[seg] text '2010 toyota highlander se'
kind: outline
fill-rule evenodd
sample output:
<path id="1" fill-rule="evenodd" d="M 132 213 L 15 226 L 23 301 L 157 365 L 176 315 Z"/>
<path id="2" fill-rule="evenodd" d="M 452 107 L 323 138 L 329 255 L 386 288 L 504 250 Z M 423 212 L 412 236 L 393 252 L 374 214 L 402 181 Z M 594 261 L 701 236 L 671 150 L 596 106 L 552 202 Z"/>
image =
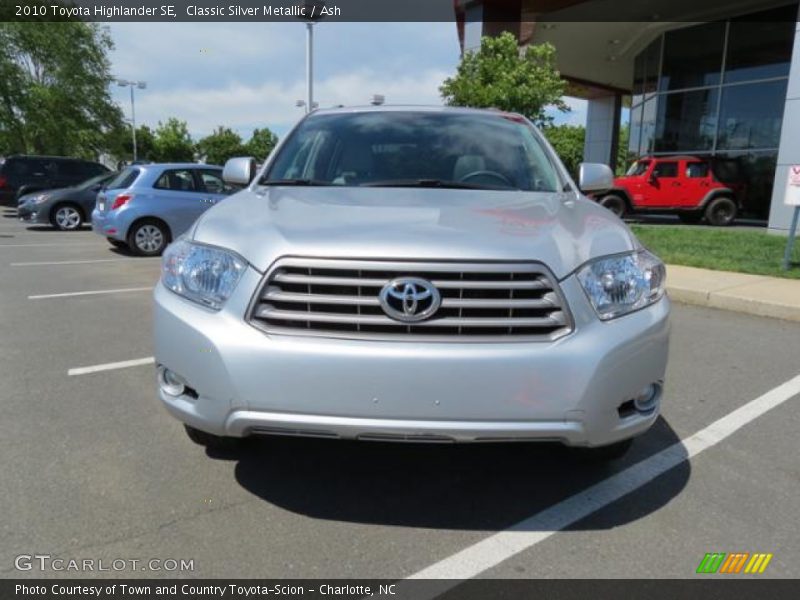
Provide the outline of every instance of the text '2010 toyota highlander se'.
<path id="1" fill-rule="evenodd" d="M 300 122 L 272 154 L 256 177 L 252 159 L 231 159 L 224 169 L 227 181 L 249 186 L 202 215 L 190 230 L 166 249 L 155 297 L 155 347 L 160 399 L 199 444 L 222 445 L 258 433 L 378 440 L 478 442 L 545 440 L 596 448 L 595 454 L 609 458 L 623 454 L 633 437 L 646 431 L 658 416 L 667 359 L 669 302 L 664 292 L 665 266 L 608 210 L 583 197 L 548 144 L 530 122 L 519 115 L 473 109 L 374 107 L 315 111 Z M 607 166 L 583 164 L 580 185 L 585 190 L 609 187 L 612 177 Z"/>

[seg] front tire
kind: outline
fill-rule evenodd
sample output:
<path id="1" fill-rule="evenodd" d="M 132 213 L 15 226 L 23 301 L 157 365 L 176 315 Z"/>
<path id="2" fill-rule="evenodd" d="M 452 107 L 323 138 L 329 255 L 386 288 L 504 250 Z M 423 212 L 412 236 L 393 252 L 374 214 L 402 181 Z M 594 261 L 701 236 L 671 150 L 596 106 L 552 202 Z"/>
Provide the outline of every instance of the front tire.
<path id="1" fill-rule="evenodd" d="M 50 221 L 53 227 L 61 231 L 73 231 L 78 229 L 83 225 L 84 219 L 82 212 L 78 207 L 72 204 L 59 204 L 52 209 L 50 217 Z"/>
<path id="2" fill-rule="evenodd" d="M 627 213 L 627 205 L 625 199 L 616 194 L 609 194 L 600 199 L 599 204 L 606 208 L 618 217 L 621 218 Z"/>
<path id="3" fill-rule="evenodd" d="M 134 223 L 128 235 L 128 245 L 132 252 L 140 256 L 152 257 L 161 255 L 169 242 L 169 231 L 164 223 L 153 219 L 145 219 Z"/>
<path id="4" fill-rule="evenodd" d="M 210 450 L 229 451 L 235 450 L 241 447 L 242 440 L 238 438 L 218 436 L 208 433 L 184 424 L 185 431 L 192 442 L 205 447 Z"/>
<path id="5" fill-rule="evenodd" d="M 715 226 L 728 226 L 734 221 L 737 215 L 737 207 L 732 198 L 725 196 L 720 196 L 712 200 L 708 205 L 705 212 L 706 219 L 709 224 Z"/>

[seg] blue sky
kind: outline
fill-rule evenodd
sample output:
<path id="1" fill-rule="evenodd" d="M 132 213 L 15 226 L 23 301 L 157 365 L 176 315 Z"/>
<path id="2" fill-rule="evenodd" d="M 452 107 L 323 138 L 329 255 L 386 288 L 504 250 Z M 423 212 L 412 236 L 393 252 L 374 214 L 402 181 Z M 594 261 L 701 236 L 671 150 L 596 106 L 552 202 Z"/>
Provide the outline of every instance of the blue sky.
<path id="1" fill-rule="evenodd" d="M 108 26 L 116 47 L 111 55 L 113 75 L 120 78 L 147 81 L 147 90 L 136 90 L 136 122 L 154 126 L 172 115 L 188 122 L 191 134 L 198 139 L 220 125 L 229 126 L 248 139 L 253 128 L 267 126 L 281 136 L 303 114 L 294 101 L 305 97 L 305 26 L 301 23 L 218 23 L 114 23 Z M 455 23 L 321 23 L 315 27 L 315 98 L 322 106 L 367 104 L 374 93 L 385 95 L 388 103 L 441 104 L 437 86 L 455 71 L 460 56 Z M 557 116 L 559 122 L 584 123 L 586 102 L 572 99 L 573 113 Z M 126 117 L 130 116 L 129 91 L 114 87 L 114 96 L 124 109 Z"/>

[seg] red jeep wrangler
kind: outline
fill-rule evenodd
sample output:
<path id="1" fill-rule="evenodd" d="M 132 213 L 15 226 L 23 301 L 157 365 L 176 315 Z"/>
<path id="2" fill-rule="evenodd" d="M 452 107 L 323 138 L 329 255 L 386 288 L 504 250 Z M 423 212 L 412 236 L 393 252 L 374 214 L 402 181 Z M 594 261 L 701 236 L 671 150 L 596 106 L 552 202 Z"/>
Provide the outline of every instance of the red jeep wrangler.
<path id="1" fill-rule="evenodd" d="M 687 156 L 670 156 L 666 157 L 645 157 L 634 162 L 625 176 L 616 178 L 612 189 L 593 195 L 598 202 L 622 218 L 626 213 L 645 212 L 674 212 L 683 222 L 696 223 L 705 218 L 710 225 L 730 225 L 736 216 L 744 196 L 744 184 L 735 181 L 724 183 L 715 174 L 719 161 L 707 158 Z M 725 165 L 724 170 L 730 173 L 738 170 L 735 165 Z"/>

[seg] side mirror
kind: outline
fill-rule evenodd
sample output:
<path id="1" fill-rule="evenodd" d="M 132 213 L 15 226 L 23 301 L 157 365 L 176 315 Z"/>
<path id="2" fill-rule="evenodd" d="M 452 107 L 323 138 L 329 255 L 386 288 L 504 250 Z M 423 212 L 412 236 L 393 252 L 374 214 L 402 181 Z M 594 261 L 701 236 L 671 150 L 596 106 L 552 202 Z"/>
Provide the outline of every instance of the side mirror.
<path id="1" fill-rule="evenodd" d="M 598 163 L 581 163 L 579 167 L 579 187 L 581 191 L 602 191 L 612 188 L 614 183 L 614 176 L 612 170 L 607 165 Z"/>
<path id="2" fill-rule="evenodd" d="M 246 186 L 251 182 L 256 173 L 256 162 L 254 157 L 237 157 L 229 159 L 225 164 L 223 171 L 223 180 L 227 183 Z"/>

